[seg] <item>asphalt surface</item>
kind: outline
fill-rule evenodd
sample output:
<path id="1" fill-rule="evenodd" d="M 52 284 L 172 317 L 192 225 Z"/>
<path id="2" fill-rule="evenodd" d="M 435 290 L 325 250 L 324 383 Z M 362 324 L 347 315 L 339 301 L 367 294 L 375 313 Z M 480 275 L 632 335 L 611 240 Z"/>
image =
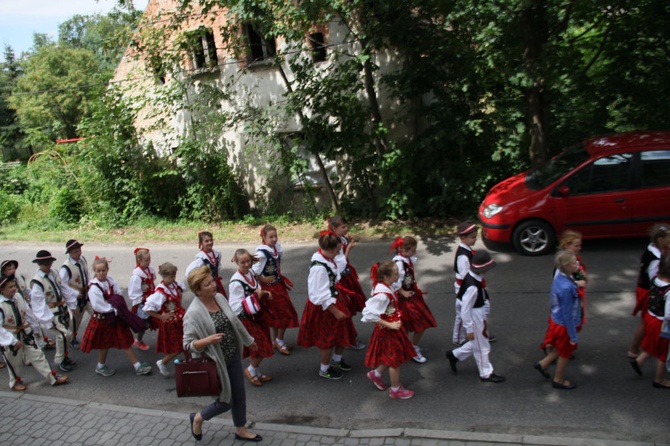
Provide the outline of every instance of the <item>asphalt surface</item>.
<path id="1" fill-rule="evenodd" d="M 582 254 L 589 273 L 588 297 L 589 321 L 580 334 L 580 344 L 566 376 L 579 385 L 574 391 L 557 391 L 531 367 L 541 356 L 539 345 L 546 329 L 549 311 L 548 294 L 553 260 L 551 256 L 530 259 L 509 251 L 492 253 L 499 265 L 486 276 L 492 300 L 491 332 L 497 337 L 491 357 L 496 373 L 508 378 L 503 384 L 480 383 L 474 361 L 459 362 L 459 374 L 453 375 L 443 354 L 451 345 L 453 317 L 453 254 L 456 246 L 452 240 L 422 238 L 418 249 L 417 278 L 439 326 L 426 332 L 420 346 L 428 360 L 425 364 L 408 363 L 400 369 L 403 384 L 417 393 L 413 400 L 390 400 L 385 392 L 377 391 L 365 377 L 364 351 L 347 351 L 344 358 L 355 368 L 339 381 L 328 381 L 318 377 L 318 350 L 296 348 L 288 358 L 278 354 L 263 361 L 262 371 L 275 379 L 259 388 L 247 385 L 248 420 L 262 425 L 336 429 L 359 432 L 382 429 L 419 430 L 434 432 L 462 432 L 474 435 L 556 438 L 555 444 L 564 444 L 570 438 L 585 444 L 624 442 L 670 443 L 670 424 L 667 414 L 670 392 L 652 388 L 653 362 L 645 363 L 643 379 L 632 373 L 625 353 L 639 319 L 631 317 L 639 256 L 647 243 L 641 239 L 585 242 Z M 123 353 L 110 350 L 108 362 L 118 373 L 108 379 L 93 373 L 97 356 L 76 351 L 71 354 L 78 362 L 77 368 L 70 373 L 71 385 L 51 388 L 29 369 L 24 372 L 29 394 L 165 412 L 186 414 L 201 409 L 209 400 L 205 398 L 176 398 L 174 379 L 161 376 L 156 370 L 149 376 L 136 376 Z M 316 243 L 285 244 L 283 273 L 296 284 L 291 296 L 299 314 L 306 299 L 306 279 L 311 255 L 316 249 Z M 99 245 L 82 240 L 84 254 L 90 261 L 97 255 L 113 259 L 109 273 L 123 286 L 127 283 L 134 264 L 133 246 Z M 388 258 L 389 242 L 360 243 L 351 253 L 351 260 L 361 276 L 364 289 L 369 289 L 368 269 L 374 262 Z M 31 261 L 38 249 L 49 249 L 59 260 L 63 258 L 63 245 L 36 246 L 4 243 L 0 245 L 0 257 L 19 260 L 19 272 L 28 277 L 34 273 Z M 174 245 L 150 246 L 155 267 L 166 260 L 176 264 L 182 273 L 195 254 L 194 246 Z M 373 327 L 360 322 L 360 315 L 355 319 L 360 341 L 367 342 Z M 253 250 L 254 246 L 217 245 L 227 260 L 238 246 Z M 152 351 L 137 353 L 140 358 L 153 364 L 160 356 Z M 295 345 L 298 329 L 287 331 L 287 341 Z M 156 335 L 152 333 L 145 338 L 153 347 Z M 228 275 L 233 271 L 233 263 L 226 265 Z"/>

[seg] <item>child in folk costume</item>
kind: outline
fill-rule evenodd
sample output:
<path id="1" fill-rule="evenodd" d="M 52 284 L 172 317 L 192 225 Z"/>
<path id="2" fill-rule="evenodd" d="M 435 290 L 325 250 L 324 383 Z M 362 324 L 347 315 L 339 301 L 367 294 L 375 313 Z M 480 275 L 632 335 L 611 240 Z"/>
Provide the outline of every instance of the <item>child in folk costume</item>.
<path id="1" fill-rule="evenodd" d="M 158 273 L 162 276 L 162 281 L 156 288 L 156 292 L 147 298 L 144 308 L 146 314 L 158 320 L 158 333 L 156 345 L 156 352 L 166 354 L 163 358 L 158 360 L 156 364 L 162 376 L 170 376 L 166 365 L 183 351 L 183 318 L 185 311 L 182 305 L 182 293 L 185 288 L 183 284 L 176 280 L 177 266 L 167 262 L 159 266 Z"/>
<path id="2" fill-rule="evenodd" d="M 417 286 L 414 271 L 415 258 L 418 242 L 414 237 L 406 236 L 395 240 L 390 248 L 396 252 L 393 261 L 397 264 L 399 271 L 399 279 L 393 284 L 392 289 L 399 294 L 400 299 L 399 304 L 403 319 L 403 325 L 407 332 L 413 332 L 412 341 L 416 353 L 412 360 L 418 363 L 425 363 L 426 359 L 422 354 L 418 344 L 425 330 L 437 325 L 434 317 L 424 300 L 423 293 Z"/>
<path id="3" fill-rule="evenodd" d="M 402 320 L 401 313 L 398 307 L 398 298 L 396 293 L 392 291 L 391 286 L 398 280 L 399 274 L 397 265 L 391 261 L 384 261 L 373 266 L 370 272 L 371 278 L 374 284 L 372 296 L 366 303 L 363 313 L 362 322 L 374 322 L 375 326 L 365 360 L 365 365 L 374 369 L 367 372 L 367 378 L 374 384 L 376 388 L 383 391 L 387 388 L 382 379 L 383 373 L 388 369 L 391 382 L 390 397 L 396 399 L 408 399 L 414 396 L 414 392 L 404 388 L 400 383 L 400 374 L 399 367 L 405 362 L 413 358 L 416 354 L 412 344 L 402 326 Z"/>
<path id="4" fill-rule="evenodd" d="M 134 253 L 136 260 L 136 266 L 132 273 L 128 287 L 128 296 L 132 305 L 132 312 L 136 314 L 147 321 L 147 328 L 153 330 L 158 329 L 158 324 L 151 319 L 143 309 L 146 299 L 155 292 L 155 287 L 156 273 L 154 269 L 151 265 L 151 255 L 149 249 L 145 248 L 135 248 Z M 139 349 L 145 351 L 150 349 L 149 345 L 143 342 L 145 329 L 136 334 L 133 345 Z"/>
<path id="5" fill-rule="evenodd" d="M 81 247 L 84 245 L 76 240 L 72 239 L 67 241 L 66 246 L 66 253 L 67 257 L 59 271 L 62 282 L 67 284 L 77 295 L 77 305 L 71 316 L 72 327 L 71 328 L 73 333 L 71 344 L 74 349 L 79 348 L 79 342 L 77 339 L 78 329 L 81 325 L 84 312 L 92 313 L 91 307 L 88 303 L 88 283 L 89 279 L 88 264 L 86 258 L 82 256 L 82 252 Z"/>
<path id="6" fill-rule="evenodd" d="M 232 260 L 238 265 L 238 271 L 231 277 L 229 287 L 229 303 L 233 312 L 241 321 L 258 346 L 257 350 L 251 350 L 245 347 L 241 357 L 250 357 L 250 365 L 244 369 L 244 376 L 255 386 L 261 386 L 266 382 L 272 381 L 272 377 L 262 374 L 260 370 L 260 365 L 263 359 L 272 356 L 274 352 L 270 331 L 267 321 L 267 312 L 268 300 L 272 299 L 271 293 L 266 290 L 262 290 L 257 276 L 252 270 L 252 265 L 259 260 L 254 257 L 245 249 L 237 249 Z"/>
<path id="7" fill-rule="evenodd" d="M 213 234 L 207 231 L 202 231 L 198 233 L 198 246 L 200 250 L 195 256 L 195 260 L 186 268 L 185 279 L 187 284 L 190 272 L 197 268 L 205 265 L 209 267 L 216 283 L 217 287 L 217 292 L 227 298 L 227 293 L 223 281 L 223 265 L 221 252 L 213 247 L 214 243 Z"/>
<path id="8" fill-rule="evenodd" d="M 17 289 L 17 291 L 29 306 L 31 303 L 30 289 L 27 285 L 25 277 L 17 272 L 19 264 L 17 260 L 4 260 L 0 265 L 0 275 L 7 276 L 14 276 Z M 35 338 L 39 347 L 43 349 L 53 349 L 56 343 L 44 335 L 41 325 L 38 325 L 32 333 Z M 3 368 L 0 364 L 0 369 Z"/>
<path id="9" fill-rule="evenodd" d="M 628 358 L 635 358 L 640 352 L 640 345 L 644 337 L 645 329 L 644 316 L 648 307 L 649 292 L 652 281 L 658 272 L 661 255 L 667 252 L 670 247 L 670 227 L 666 224 L 656 224 L 650 230 L 650 243 L 641 256 L 639 271 L 636 290 L 636 304 L 631 315 L 636 316 L 639 311 L 641 318 L 640 323 L 636 329 L 628 354 Z"/>
<path id="10" fill-rule="evenodd" d="M 312 256 L 308 280 L 308 298 L 303 311 L 298 338 L 298 344 L 306 348 L 314 346 L 320 349 L 320 365 L 319 376 L 328 379 L 334 380 L 342 378 L 342 371 L 348 371 L 352 368 L 342 359 L 343 349 L 353 343 L 351 327 L 352 323 L 349 311 L 348 299 L 338 290 L 338 280 L 339 272 L 334 259 L 340 250 L 341 240 L 334 234 L 327 232 L 319 236 L 319 250 Z"/>
<path id="11" fill-rule="evenodd" d="M 457 231 L 460 241 L 454 259 L 454 265 L 455 279 L 454 286 L 455 294 L 457 297 L 463 280 L 466 276 L 470 269 L 471 260 L 474 253 L 473 247 L 477 240 L 478 228 L 474 222 L 468 221 L 460 223 L 457 227 Z M 452 340 L 454 345 L 460 346 L 467 342 L 465 329 L 462 322 L 461 311 L 462 301 L 456 297 L 455 302 L 455 316 Z"/>
<path id="12" fill-rule="evenodd" d="M 112 296 L 120 294 L 120 289 L 116 281 L 108 275 L 109 267 L 106 258 L 97 258 L 93 261 L 92 268 L 95 277 L 90 281 L 89 292 L 89 301 L 94 312 L 86 328 L 81 345 L 81 350 L 86 353 L 92 350 L 98 350 L 98 363 L 95 370 L 97 374 L 107 377 L 115 374 L 115 370 L 106 365 L 108 350 L 112 348 L 123 350 L 131 362 L 137 375 L 147 375 L 151 370 L 151 366 L 145 362 L 140 363 L 131 347 L 134 341 L 130 328 L 117 318 L 118 311 L 108 302 Z"/>
<path id="13" fill-rule="evenodd" d="M 661 336 L 661 329 L 664 322 L 670 321 L 670 254 L 665 253 L 661 258 L 657 275 L 651 282 L 650 288 L 648 309 L 643 316 L 645 327 L 645 335 L 641 344 L 642 351 L 637 357 L 629 359 L 631 365 L 636 373 L 641 376 L 642 372 L 640 367 L 648 358 L 653 357 L 657 358 L 655 375 L 653 383 L 653 388 L 670 389 L 670 379 L 665 378 L 666 373 L 666 362 L 668 358 L 670 341 L 667 337 Z"/>
<path id="14" fill-rule="evenodd" d="M 259 278 L 262 289 L 270 292 L 273 297 L 267 304 L 269 310 L 266 314 L 268 323 L 271 329 L 273 345 L 282 355 L 290 355 L 290 346 L 284 342 L 285 333 L 287 328 L 294 328 L 299 326 L 298 315 L 288 293 L 293 287 L 292 282 L 281 274 L 281 262 L 283 255 L 283 250 L 278 240 L 277 229 L 268 223 L 261 230 L 262 245 L 258 246 L 255 254 L 259 261 L 252 266 L 253 271 Z"/>
<path id="15" fill-rule="evenodd" d="M 21 376 L 22 367 L 24 362 L 31 364 L 33 368 L 53 385 L 60 385 L 68 381 L 68 377 L 59 375 L 51 368 L 43 352 L 39 347 L 33 334 L 33 327 L 38 328 L 39 321 L 32 312 L 28 304 L 18 292 L 14 276 L 2 275 L 0 279 L 0 342 L 1 354 L 5 359 L 9 373 L 9 386 L 12 390 L 19 391 L 27 390 Z"/>
<path id="16" fill-rule="evenodd" d="M 469 272 L 463 280 L 460 288 L 458 297 L 462 300 L 461 315 L 468 342 L 456 349 L 447 351 L 446 355 L 453 372 L 457 373 L 457 363 L 470 357 L 474 356 L 478 368 L 481 382 L 487 382 L 500 383 L 505 381 L 505 378 L 494 373 L 493 367 L 489 360 L 490 346 L 486 326 L 487 313 L 484 302 L 488 299 L 488 294 L 482 283 L 484 274 L 497 265 L 486 250 L 479 250 L 473 256 Z"/>
<path id="17" fill-rule="evenodd" d="M 60 277 L 51 267 L 56 259 L 46 250 L 39 250 L 33 262 L 38 265 L 38 269 L 31 282 L 31 309 L 42 325 L 47 329 L 52 329 L 55 334 L 56 344 L 55 362 L 62 371 L 67 372 L 71 371 L 76 362 L 68 356 L 67 344 L 71 341 L 72 337 L 70 318 L 70 310 L 76 308 L 77 299 L 75 294 L 66 283 L 62 283 Z"/>
<path id="18" fill-rule="evenodd" d="M 349 262 L 349 252 L 358 243 L 347 235 L 349 227 L 344 218 L 339 216 L 335 216 L 328 219 L 329 230 L 341 239 L 342 247 L 335 258 L 340 274 L 340 282 L 344 288 L 348 290 L 348 294 L 350 299 L 349 306 L 352 318 L 356 313 L 361 312 L 365 306 L 366 296 L 360 284 L 358 275 L 355 269 Z M 349 348 L 353 350 L 361 350 L 365 348 L 365 344 L 359 342 L 356 340 Z M 354 330 L 354 339 L 357 339 L 357 334 Z"/>

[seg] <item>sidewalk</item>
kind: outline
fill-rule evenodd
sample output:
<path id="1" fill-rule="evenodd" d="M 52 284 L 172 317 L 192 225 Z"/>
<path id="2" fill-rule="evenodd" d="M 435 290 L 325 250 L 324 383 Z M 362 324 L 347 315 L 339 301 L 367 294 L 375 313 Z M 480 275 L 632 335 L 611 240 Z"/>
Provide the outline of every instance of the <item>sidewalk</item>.
<path id="1" fill-rule="evenodd" d="M 204 425 L 204 434 L 201 442 L 196 442 L 190 434 L 187 413 L 144 409 L 35 395 L 28 393 L 0 392 L 0 445 L 7 446 L 29 445 L 70 446 L 108 445 L 112 446 L 151 445 L 165 446 L 190 444 L 215 445 L 244 444 L 235 440 L 233 427 L 229 416 L 215 418 Z M 260 445 L 297 446 L 342 445 L 347 446 L 369 445 L 422 446 L 552 445 L 571 446 L 661 446 L 661 443 L 650 443 L 570 438 L 554 438 L 550 436 L 533 436 L 445 431 L 405 428 L 372 430 L 333 429 L 260 423 L 254 423 L 250 429 L 264 437 Z"/>

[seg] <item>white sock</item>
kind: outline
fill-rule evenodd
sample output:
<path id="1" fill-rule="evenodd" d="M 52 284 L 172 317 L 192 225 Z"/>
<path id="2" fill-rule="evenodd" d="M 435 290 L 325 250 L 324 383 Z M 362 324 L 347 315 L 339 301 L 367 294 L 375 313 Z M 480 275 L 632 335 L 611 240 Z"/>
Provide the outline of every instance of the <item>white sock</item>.
<path id="1" fill-rule="evenodd" d="M 329 364 L 320 364 L 320 371 L 323 372 L 327 372 L 330 366 Z"/>
<path id="2" fill-rule="evenodd" d="M 282 346 L 286 345 L 285 344 L 284 340 L 277 338 L 275 340 L 278 345 Z"/>
<path id="3" fill-rule="evenodd" d="M 248 370 L 252 377 L 255 376 L 259 375 L 259 370 L 256 368 L 250 365 L 248 366 Z"/>
<path id="4" fill-rule="evenodd" d="M 395 392 L 399 390 L 400 386 L 398 387 L 391 387 L 391 390 Z"/>
<path id="5" fill-rule="evenodd" d="M 373 371 L 375 375 L 377 378 L 381 378 L 382 376 L 381 372 L 380 374 L 375 368 Z"/>
<path id="6" fill-rule="evenodd" d="M 136 362 L 132 364 L 134 365 L 132 366 L 136 369 L 135 370 L 139 369 L 140 365 L 141 366 L 140 362 Z"/>
<path id="7" fill-rule="evenodd" d="M 103 363 L 98 362 L 97 367 L 99 369 L 100 369 L 106 365 Z"/>
<path id="8" fill-rule="evenodd" d="M 332 357 L 333 362 L 340 363 L 342 359 L 342 355 L 333 354 Z"/>

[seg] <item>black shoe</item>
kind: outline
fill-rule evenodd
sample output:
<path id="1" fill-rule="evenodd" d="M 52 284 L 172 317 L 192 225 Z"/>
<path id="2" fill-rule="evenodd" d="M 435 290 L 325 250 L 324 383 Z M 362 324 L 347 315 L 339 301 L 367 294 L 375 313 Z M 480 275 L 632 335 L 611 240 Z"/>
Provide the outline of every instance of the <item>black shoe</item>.
<path id="1" fill-rule="evenodd" d="M 452 350 L 448 350 L 445 355 L 448 360 L 449 360 L 451 369 L 452 369 L 453 373 L 457 373 L 457 367 L 456 365 L 459 359 L 455 357 Z"/>
<path id="2" fill-rule="evenodd" d="M 571 390 L 576 388 L 576 384 L 572 383 L 566 385 L 564 380 L 563 383 L 559 383 L 555 381 L 552 381 L 552 387 L 556 389 Z"/>
<path id="3" fill-rule="evenodd" d="M 507 381 L 504 377 L 497 375 L 493 373 L 487 378 L 480 378 L 481 381 L 484 382 L 501 383 Z"/>
<path id="4" fill-rule="evenodd" d="M 670 389 L 670 386 L 666 386 L 654 381 L 653 383 L 653 387 L 655 388 L 666 389 Z"/>
<path id="5" fill-rule="evenodd" d="M 74 369 L 73 368 L 71 365 L 67 364 L 65 360 L 64 361 L 60 363 L 59 368 L 61 371 L 66 372 L 70 372 Z"/>
<path id="6" fill-rule="evenodd" d="M 549 379 L 550 379 L 551 376 L 550 375 L 547 371 L 546 369 L 543 369 L 539 362 L 537 362 L 533 364 L 533 366 L 544 378 Z"/>
<path id="7" fill-rule="evenodd" d="M 191 433 L 193 437 L 196 441 L 200 441 L 202 438 L 202 432 L 199 434 L 195 434 L 193 430 L 194 419 L 196 414 L 194 413 L 189 414 L 190 424 Z"/>
<path id="8" fill-rule="evenodd" d="M 633 369 L 638 376 L 642 376 L 642 371 L 636 359 L 632 358 L 630 358 L 629 361 L 630 364 Z"/>
<path id="9" fill-rule="evenodd" d="M 338 368 L 342 371 L 351 371 L 352 367 L 344 361 L 343 357 L 339 362 L 337 362 L 331 361 L 331 366 L 334 367 Z"/>
<path id="10" fill-rule="evenodd" d="M 497 339 L 496 336 L 493 336 L 489 335 L 488 340 L 491 343 L 496 342 Z"/>
<path id="11" fill-rule="evenodd" d="M 70 356 L 66 356 L 63 361 L 64 362 L 69 366 L 73 366 L 76 365 L 76 361 L 70 358 L 68 357 Z"/>
<path id="12" fill-rule="evenodd" d="M 333 380 L 337 380 L 342 378 L 343 374 L 337 369 L 331 366 L 327 369 L 328 370 L 324 372 L 320 370 L 319 372 L 319 376 L 328 379 Z"/>
<path id="13" fill-rule="evenodd" d="M 262 437 L 260 435 L 256 434 L 255 437 L 250 438 L 246 438 L 241 436 L 236 433 L 235 434 L 235 439 L 237 440 L 254 442 L 258 442 L 262 441 Z"/>

